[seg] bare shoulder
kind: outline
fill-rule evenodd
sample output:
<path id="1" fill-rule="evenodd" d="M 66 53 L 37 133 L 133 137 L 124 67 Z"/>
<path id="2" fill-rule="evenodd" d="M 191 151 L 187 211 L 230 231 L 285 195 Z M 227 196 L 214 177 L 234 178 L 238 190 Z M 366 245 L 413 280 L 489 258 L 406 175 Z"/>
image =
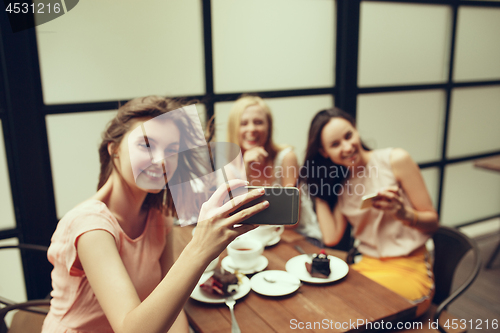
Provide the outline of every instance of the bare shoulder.
<path id="1" fill-rule="evenodd" d="M 290 150 L 283 158 L 283 164 L 286 165 L 297 165 L 298 163 L 298 161 L 297 156 L 293 150 Z"/>
<path id="2" fill-rule="evenodd" d="M 418 166 L 407 151 L 401 148 L 394 148 L 391 153 L 390 161 L 393 172 L 397 179 L 399 180 L 406 175 L 410 175 L 415 172 L 420 170 Z"/>
<path id="3" fill-rule="evenodd" d="M 411 156 L 407 151 L 401 148 L 394 148 L 391 152 L 390 161 L 392 168 L 395 169 L 404 168 L 412 165 L 416 165 Z"/>
<path id="4" fill-rule="evenodd" d="M 394 148 L 391 152 L 391 164 L 395 164 L 408 162 L 413 161 L 409 153 L 405 150 L 401 148 Z"/>

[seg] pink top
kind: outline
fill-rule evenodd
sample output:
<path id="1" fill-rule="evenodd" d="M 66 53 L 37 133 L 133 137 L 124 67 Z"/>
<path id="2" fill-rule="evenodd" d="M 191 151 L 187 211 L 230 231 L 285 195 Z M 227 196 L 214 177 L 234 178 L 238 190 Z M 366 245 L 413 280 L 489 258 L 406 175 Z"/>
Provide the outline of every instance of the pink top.
<path id="1" fill-rule="evenodd" d="M 399 186 L 391 167 L 390 160 L 392 148 L 371 151 L 371 157 L 364 169 L 364 173 L 358 168 L 354 169 L 358 177 L 349 179 L 345 185 L 343 194 L 339 196 L 338 204 L 341 212 L 347 219 L 353 227 L 355 238 L 360 241 L 358 249 L 361 253 L 375 258 L 396 257 L 406 256 L 423 245 L 428 240 L 429 236 L 404 224 L 390 215 L 372 207 L 360 210 L 362 196 L 376 193 L 389 186 Z M 405 192 L 401 188 L 401 195 L 406 205 L 412 206 Z"/>
<path id="2" fill-rule="evenodd" d="M 70 211 L 61 219 L 51 240 L 51 244 L 48 250 L 48 259 L 54 266 L 52 273 L 52 297 L 50 311 L 45 320 L 42 332 L 49 332 L 53 333 L 62 332 L 112 332 L 111 327 L 93 292 L 84 272 L 78 260 L 76 248 L 79 236 L 86 232 L 93 230 L 104 230 L 108 232 L 114 237 L 118 251 L 141 300 L 146 298 L 162 279 L 162 274 L 159 260 L 166 244 L 166 236 L 170 230 L 167 220 L 158 210 L 150 210 L 144 231 L 140 236 L 134 239 L 129 238 L 122 229 L 118 222 L 103 202 L 95 200 L 91 200 L 83 203 Z"/>

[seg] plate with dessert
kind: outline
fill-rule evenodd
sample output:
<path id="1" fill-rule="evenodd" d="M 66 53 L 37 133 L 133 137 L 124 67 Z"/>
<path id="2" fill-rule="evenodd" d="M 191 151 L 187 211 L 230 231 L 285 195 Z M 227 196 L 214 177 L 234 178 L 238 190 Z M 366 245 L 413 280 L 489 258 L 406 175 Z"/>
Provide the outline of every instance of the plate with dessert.
<path id="1" fill-rule="evenodd" d="M 250 281 L 244 274 L 234 274 L 221 269 L 214 270 L 216 271 L 204 273 L 191 294 L 191 298 L 204 303 L 224 303 L 227 296 L 232 296 L 236 300 L 241 298 L 248 294 L 251 289 Z"/>
<path id="2" fill-rule="evenodd" d="M 286 271 L 294 275 L 304 282 L 321 284 L 322 283 L 328 283 L 339 280 L 346 276 L 349 270 L 347 263 L 336 257 L 326 254 L 323 249 L 320 253 L 316 253 L 311 255 L 307 254 L 300 255 L 292 258 L 286 263 Z"/>

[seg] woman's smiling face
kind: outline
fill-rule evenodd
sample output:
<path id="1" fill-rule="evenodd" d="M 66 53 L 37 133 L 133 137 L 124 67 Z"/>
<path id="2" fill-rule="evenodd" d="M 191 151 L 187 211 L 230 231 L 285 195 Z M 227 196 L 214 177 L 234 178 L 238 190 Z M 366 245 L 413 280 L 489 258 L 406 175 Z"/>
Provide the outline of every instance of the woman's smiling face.
<path id="1" fill-rule="evenodd" d="M 262 107 L 256 104 L 250 106 L 245 109 L 241 116 L 239 131 L 239 144 L 243 151 L 256 147 L 263 147 L 267 143 L 269 134 L 269 122 L 266 114 Z"/>
<path id="2" fill-rule="evenodd" d="M 362 162 L 361 154 L 364 150 L 361 145 L 359 134 L 355 127 L 348 121 L 339 117 L 331 119 L 324 127 L 321 133 L 321 141 L 322 147 L 319 151 L 323 157 L 330 158 L 333 163 L 345 166 L 356 166 Z"/>
<path id="3" fill-rule="evenodd" d="M 124 139 L 127 144 L 120 144 L 120 171 L 122 175 L 128 182 L 132 182 L 138 187 L 148 192 L 156 193 L 165 188 L 167 182 L 171 179 L 177 168 L 180 142 L 180 133 L 175 123 L 171 120 L 159 120 L 155 119 L 138 121 Z"/>

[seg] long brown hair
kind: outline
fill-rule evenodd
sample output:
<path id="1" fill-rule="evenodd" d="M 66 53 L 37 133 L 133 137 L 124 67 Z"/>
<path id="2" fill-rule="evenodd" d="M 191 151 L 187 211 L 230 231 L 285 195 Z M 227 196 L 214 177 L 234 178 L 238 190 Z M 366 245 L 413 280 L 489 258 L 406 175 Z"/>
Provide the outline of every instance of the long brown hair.
<path id="1" fill-rule="evenodd" d="M 102 141 L 99 147 L 100 169 L 99 179 L 97 188 L 98 190 L 106 183 L 115 167 L 114 162 L 108 151 L 108 145 L 112 144 L 116 147 L 121 143 L 125 135 L 131 128 L 139 118 L 153 118 L 188 105 L 196 103 L 196 101 L 190 101 L 179 99 L 175 99 L 158 96 L 147 96 L 134 99 L 119 107 L 117 114 L 108 124 L 102 135 Z M 172 196 L 167 184 L 166 188 L 157 193 L 148 193 L 142 207 L 148 209 L 155 208 L 167 215 L 175 215 L 175 211 Z M 198 134 L 188 116 L 180 116 L 173 120 L 179 129 L 181 137 L 181 146 L 187 146 L 196 140 L 200 139 Z M 174 179 L 183 177 L 182 173 L 198 173 L 192 169 L 197 165 L 189 160 L 196 157 L 188 154 L 181 154 L 177 168 L 172 178 Z M 183 193 L 190 196 L 193 193 Z M 188 178 L 184 174 L 184 178 Z"/>

